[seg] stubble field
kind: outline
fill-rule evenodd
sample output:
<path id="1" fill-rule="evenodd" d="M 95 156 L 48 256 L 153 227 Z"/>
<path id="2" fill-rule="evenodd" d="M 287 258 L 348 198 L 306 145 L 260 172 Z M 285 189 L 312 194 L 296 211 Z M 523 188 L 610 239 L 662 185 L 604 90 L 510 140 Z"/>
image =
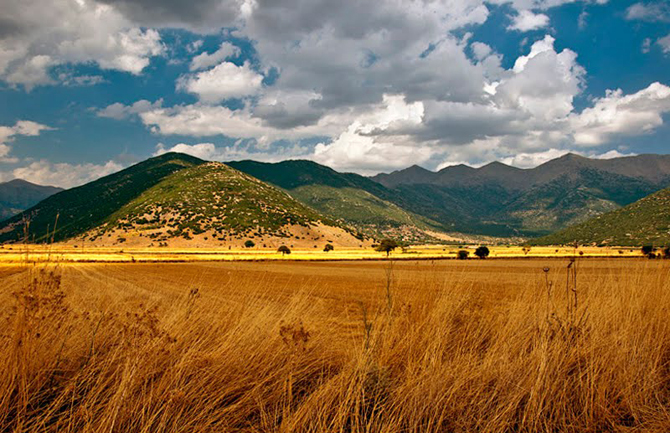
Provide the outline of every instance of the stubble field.
<path id="1" fill-rule="evenodd" d="M 557 259 L 441 261 L 266 262 L 3 265 L 0 269 L 2 310 L 0 357 L 0 431 L 33 432 L 529 432 L 670 431 L 670 288 L 669 261 L 634 259 Z"/>

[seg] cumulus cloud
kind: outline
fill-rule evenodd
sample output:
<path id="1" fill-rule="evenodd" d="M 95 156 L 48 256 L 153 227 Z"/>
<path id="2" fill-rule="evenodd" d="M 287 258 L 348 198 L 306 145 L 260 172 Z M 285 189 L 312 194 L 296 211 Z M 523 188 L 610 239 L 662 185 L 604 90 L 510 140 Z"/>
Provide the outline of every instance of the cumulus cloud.
<path id="1" fill-rule="evenodd" d="M 577 62 L 577 54 L 569 49 L 565 49 L 559 53 L 554 50 L 554 38 L 548 35 L 533 44 L 529 54 L 518 58 L 513 67 L 513 75 L 508 79 L 503 81 L 496 89 L 496 102 L 503 107 L 516 107 L 526 111 L 541 120 L 550 121 L 558 120 L 569 114 L 573 108 L 573 99 L 582 89 L 585 71 Z"/>
<path id="2" fill-rule="evenodd" d="M 211 69 L 191 75 L 187 75 L 180 78 L 177 85 L 177 89 L 190 93 L 195 94 L 201 101 L 209 103 L 217 103 L 230 98 L 240 98 L 254 94 L 260 89 L 263 80 L 263 76 L 252 70 L 248 62 L 240 66 L 230 62 L 223 62 Z"/>
<path id="3" fill-rule="evenodd" d="M 607 92 L 606 96 L 595 101 L 594 106 L 586 109 L 579 114 L 571 117 L 571 123 L 574 130 L 574 138 L 576 143 L 582 145 L 601 145 L 614 136 L 629 136 L 649 133 L 663 124 L 662 114 L 670 112 L 670 87 L 657 82 L 633 94 L 625 95 L 620 89 Z"/>
<path id="4" fill-rule="evenodd" d="M 664 1 L 657 1 L 653 2 L 639 2 L 629 6 L 626 10 L 626 19 L 631 20 L 656 21 L 670 21 L 670 5 Z"/>
<path id="5" fill-rule="evenodd" d="M 10 156 L 11 150 L 10 143 L 14 140 L 16 136 L 36 136 L 40 135 L 42 131 L 51 130 L 54 128 L 35 122 L 26 120 L 21 120 L 16 122 L 14 126 L 0 126 L 0 162 L 11 163 L 18 162 L 18 159 Z"/>
<path id="6" fill-rule="evenodd" d="M 664 54 L 670 54 L 670 34 L 668 34 L 668 35 L 657 40 L 657 45 L 658 43 L 660 47 Z"/>
<path id="7" fill-rule="evenodd" d="M 0 78 L 14 85 L 24 85 L 28 90 L 37 85 L 55 83 L 55 78 L 50 75 L 50 68 L 67 63 L 94 63 L 104 69 L 114 69 L 137 75 L 148 66 L 151 57 L 162 54 L 164 49 L 158 32 L 154 29 L 141 29 L 127 20 L 113 7 L 96 3 L 90 0 L 36 0 L 28 2 L 17 0 L 8 0 L 3 3 L 3 19 L 0 23 Z"/>
<path id="8" fill-rule="evenodd" d="M 59 186 L 59 187 L 68 188 L 81 185 L 117 171 L 121 170 L 123 166 L 113 161 L 109 161 L 104 164 L 94 164 L 90 163 L 82 164 L 55 163 L 45 160 L 41 160 L 33 162 L 26 166 L 16 168 L 9 173 L 4 174 L 5 178 L 9 177 L 23 179 L 37 184 Z"/>
<path id="9" fill-rule="evenodd" d="M 503 163 L 521 168 L 532 168 L 554 159 L 558 158 L 568 153 L 568 150 L 551 148 L 545 151 L 532 153 L 527 153 L 523 152 L 501 159 Z"/>
<path id="10" fill-rule="evenodd" d="M 176 89 L 197 96 L 197 103 L 164 107 L 162 100 L 110 105 L 98 111 L 97 115 L 121 120 L 137 116 L 154 134 L 202 137 L 202 143 L 163 146 L 162 150 L 177 148 L 216 159 L 234 153 L 267 158 L 298 154 L 343 169 L 369 173 L 421 162 L 434 166 L 455 161 L 507 158 L 518 154 L 518 164 L 527 164 L 576 146 L 597 146 L 619 134 L 632 135 L 654 130 L 665 109 L 660 105 L 630 108 L 620 101 L 635 95 L 608 94 L 582 113 L 575 113 L 573 101 L 583 91 L 585 73 L 574 50 L 557 50 L 551 35 L 535 41 L 510 69 L 504 69 L 502 58 L 492 47 L 453 30 L 484 23 L 493 4 L 506 4 L 513 10 L 510 29 L 523 32 L 549 27 L 549 9 L 575 0 L 450 0 L 438 2 L 401 2 L 390 0 L 315 0 L 308 2 L 293 0 L 206 0 L 194 3 L 183 0 L 34 0 L 27 5 L 11 0 L 0 26 L 0 78 L 10 83 L 32 85 L 66 81 L 67 76 L 53 75 L 66 63 L 86 63 L 139 75 L 147 67 L 152 57 L 165 53 L 158 28 L 173 27 L 202 32 L 219 32 L 222 25 L 235 29 L 229 35 L 251 41 L 255 49 L 253 64 L 229 61 L 239 55 L 239 48 L 226 41 L 213 52 L 202 52 L 203 38 L 185 46 L 191 58 L 187 73 L 178 78 Z M 608 103 L 617 105 L 614 126 L 592 114 Z M 319 137 L 317 146 L 287 148 L 275 140 L 299 141 Z M 243 140 L 243 144 L 219 147 L 210 142 L 220 135 Z M 244 99 L 241 109 L 222 106 L 221 102 L 235 98 Z M 644 19 L 638 9 L 627 10 L 629 19 Z M 265 74 L 272 69 L 277 75 L 264 84 Z M 656 42 L 670 52 L 670 40 Z M 657 3 L 644 2 L 645 9 Z M 604 0 L 582 1 L 603 4 Z"/>
<path id="11" fill-rule="evenodd" d="M 295 144 L 287 147 L 283 147 L 281 153 L 273 152 L 256 148 L 252 143 L 247 143 L 238 142 L 229 146 L 217 146 L 212 143 L 201 143 L 193 144 L 179 143 L 168 147 L 161 143 L 157 145 L 154 154 L 156 156 L 169 152 L 176 152 L 185 153 L 209 161 L 228 161 L 250 159 L 266 162 L 277 162 L 282 160 L 291 158 L 298 159 L 308 159 L 311 155 L 306 147 Z"/>
<path id="12" fill-rule="evenodd" d="M 191 62 L 189 69 L 193 71 L 210 68 L 231 57 L 239 55 L 241 49 L 227 42 L 223 42 L 220 46 L 218 50 L 213 53 L 204 52 L 194 57 Z"/>
<path id="13" fill-rule="evenodd" d="M 361 116 L 336 138 L 331 143 L 320 143 L 316 145 L 312 158 L 316 161 L 339 170 L 348 171 L 354 170 L 368 174 L 372 174 L 384 170 L 406 167 L 413 164 L 420 163 L 431 157 L 433 150 L 426 146 L 418 146 L 384 136 L 378 133 L 399 124 L 405 125 L 421 123 L 423 116 L 423 106 L 422 102 L 407 103 L 403 97 L 386 95 L 382 104 L 365 116 Z"/>
<path id="14" fill-rule="evenodd" d="M 544 28 L 548 26 L 550 21 L 547 15 L 540 13 L 536 14 L 529 10 L 520 10 L 512 19 L 512 23 L 508 26 L 508 30 L 515 30 L 523 32 Z"/>
<path id="15" fill-rule="evenodd" d="M 517 59 L 511 69 L 484 67 L 485 59 L 500 59 L 488 45 L 474 42 L 470 44 L 474 59 L 465 65 L 476 78 L 477 87 L 468 98 L 428 93 L 420 98 L 409 92 L 383 93 L 381 101 L 325 110 L 322 94 L 315 91 L 264 89 L 256 105 L 250 104 L 238 110 L 216 105 L 195 104 L 149 110 L 141 114 L 142 121 L 156 134 L 204 137 L 224 136 L 254 140 L 258 143 L 271 143 L 276 140 L 297 140 L 321 135 L 326 137 L 304 156 L 339 169 L 368 173 L 399 168 L 416 163 L 423 163 L 433 167 L 456 161 L 505 159 L 516 165 L 529 166 L 582 146 L 597 146 L 617 135 L 634 135 L 646 133 L 661 124 L 664 110 L 664 86 L 657 84 L 632 96 L 613 91 L 580 114 L 574 111 L 573 100 L 583 90 L 584 70 L 577 61 L 577 54 L 569 49 L 555 50 L 553 37 L 547 35 L 531 45 L 528 52 Z M 446 40 L 447 46 L 462 53 L 467 47 L 460 41 Z M 209 145 L 193 148 L 196 152 L 213 151 Z M 611 110 L 615 113 L 608 118 L 602 117 Z M 276 149 L 278 156 L 285 149 Z"/>
<path id="16" fill-rule="evenodd" d="M 126 119 L 136 115 L 161 108 L 164 100 L 160 99 L 152 103 L 147 100 L 140 100 L 130 105 L 125 105 L 121 103 L 114 103 L 96 112 L 99 117 L 104 117 L 119 120 Z"/>

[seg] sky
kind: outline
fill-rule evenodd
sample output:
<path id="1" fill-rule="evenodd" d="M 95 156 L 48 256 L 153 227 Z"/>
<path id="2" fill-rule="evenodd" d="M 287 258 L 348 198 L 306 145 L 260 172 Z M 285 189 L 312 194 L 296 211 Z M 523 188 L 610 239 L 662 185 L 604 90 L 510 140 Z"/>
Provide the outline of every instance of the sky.
<path id="1" fill-rule="evenodd" d="M 670 153 L 670 3 L 666 0 L 633 1 L 608 0 L 199 0 L 2 0 L 0 19 L 0 181 L 21 178 L 37 183 L 73 187 L 168 151 L 185 152 L 211 161 L 309 159 L 338 170 L 369 175 L 401 169 L 415 164 L 433 170 L 460 163 L 478 166 L 496 160 L 520 167 L 532 167 L 569 152 L 601 158 L 648 153 Z"/>

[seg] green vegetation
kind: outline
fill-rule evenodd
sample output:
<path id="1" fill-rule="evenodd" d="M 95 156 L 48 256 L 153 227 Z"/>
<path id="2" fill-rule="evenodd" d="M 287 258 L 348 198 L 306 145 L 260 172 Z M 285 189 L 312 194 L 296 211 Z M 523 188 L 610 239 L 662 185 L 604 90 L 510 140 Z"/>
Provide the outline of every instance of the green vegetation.
<path id="1" fill-rule="evenodd" d="M 183 169 L 199 165 L 205 162 L 197 158 L 182 154 L 169 153 L 147 160 L 116 173 L 106 176 L 82 186 L 63 191 L 51 196 L 29 209 L 0 224 L 0 242 L 24 240 L 24 221 L 29 221 L 28 233 L 30 242 L 43 242 L 52 240 L 59 241 L 80 235 L 102 224 L 114 213 L 168 176 Z M 58 222 L 54 232 L 54 226 L 58 218 Z"/>
<path id="2" fill-rule="evenodd" d="M 468 252 L 470 251 L 463 250 L 459 250 L 457 254 L 457 258 L 461 260 L 464 260 L 468 259 L 470 253 Z"/>
<path id="3" fill-rule="evenodd" d="M 246 242 L 245 240 L 244 246 L 247 248 L 253 248 L 255 245 L 254 241 L 248 240 Z"/>
<path id="4" fill-rule="evenodd" d="M 326 244 L 323 251 L 325 252 L 329 252 L 334 250 L 334 246 L 333 245 L 329 243 L 330 244 Z"/>
<path id="5" fill-rule="evenodd" d="M 136 229 L 140 231 L 154 231 L 163 227 L 168 227 L 166 232 L 154 236 L 159 241 L 172 237 L 188 238 L 207 232 L 222 240 L 229 236 L 241 238 L 265 235 L 289 237 L 288 225 L 310 226 L 319 222 L 329 225 L 338 224 L 323 217 L 315 211 L 300 203 L 281 190 L 221 163 L 207 163 L 177 172 L 146 191 L 113 214 L 94 236 L 101 236 L 110 230 Z"/>
<path id="6" fill-rule="evenodd" d="M 241 161 L 227 163 L 232 167 L 284 189 L 294 198 L 328 216 L 337 219 L 363 233 L 378 238 L 402 236 L 407 242 L 422 241 L 430 238 L 423 230 L 443 230 L 442 225 L 425 217 L 407 210 L 412 208 L 397 191 L 393 191 L 376 182 L 357 174 L 337 172 L 329 168 L 310 161 L 294 160 L 272 164 L 253 161 Z"/>
<path id="7" fill-rule="evenodd" d="M 283 245 L 279 247 L 277 251 L 283 255 L 290 254 L 291 254 L 291 252 L 290 248 L 284 245 Z"/>
<path id="8" fill-rule="evenodd" d="M 396 240 L 390 239 L 384 239 L 374 248 L 378 251 L 381 252 L 385 252 L 388 257 L 392 251 L 399 247 L 399 245 Z"/>
<path id="9" fill-rule="evenodd" d="M 474 254 L 481 259 L 484 259 L 489 256 L 490 252 L 488 247 L 484 246 L 480 246 L 475 250 Z"/>
<path id="10" fill-rule="evenodd" d="M 596 217 L 584 223 L 574 226 L 537 240 L 536 243 L 540 245 L 578 243 L 582 244 L 634 246 L 651 245 L 670 245 L 670 188 L 655 193 L 627 206 L 609 213 Z"/>

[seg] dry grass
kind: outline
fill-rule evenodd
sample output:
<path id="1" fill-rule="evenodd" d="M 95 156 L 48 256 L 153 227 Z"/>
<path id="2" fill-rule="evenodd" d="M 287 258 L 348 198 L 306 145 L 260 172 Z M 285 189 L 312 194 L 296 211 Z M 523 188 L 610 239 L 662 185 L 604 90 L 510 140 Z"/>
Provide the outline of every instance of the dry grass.
<path id="1" fill-rule="evenodd" d="M 336 247 L 334 251 L 323 252 L 324 242 L 317 242 L 310 248 L 296 248 L 289 243 L 292 253 L 285 256 L 277 252 L 277 248 L 263 248 L 261 244 L 251 248 L 235 248 L 213 247 L 209 248 L 165 247 L 130 247 L 126 245 L 111 247 L 69 244 L 29 245 L 30 244 L 0 245 L 0 263 L 16 264 L 28 262 L 48 263 L 55 262 L 172 262 L 264 260 L 265 261 L 288 260 L 314 261 L 333 260 L 364 260 L 386 259 L 386 253 L 377 251 L 370 246 L 359 248 L 344 248 Z M 577 255 L 581 257 L 643 257 L 640 248 L 630 247 L 604 247 L 582 246 L 577 249 L 571 247 L 535 246 L 527 250 L 521 246 L 504 245 L 490 247 L 490 258 L 540 258 L 571 257 Z M 456 258 L 459 250 L 464 249 L 469 250 L 471 259 L 478 245 L 424 245 L 395 250 L 391 255 L 397 260 Z"/>
<path id="2" fill-rule="evenodd" d="M 0 431 L 31 432 L 492 432 L 666 432 L 670 430 L 670 321 L 670 292 L 667 261 L 638 260 L 585 260 L 568 267 L 568 260 L 496 261 L 396 262 L 391 270 L 389 263 L 248 263 L 135 265 L 96 264 L 0 268 L 2 316 L 0 359 Z"/>

